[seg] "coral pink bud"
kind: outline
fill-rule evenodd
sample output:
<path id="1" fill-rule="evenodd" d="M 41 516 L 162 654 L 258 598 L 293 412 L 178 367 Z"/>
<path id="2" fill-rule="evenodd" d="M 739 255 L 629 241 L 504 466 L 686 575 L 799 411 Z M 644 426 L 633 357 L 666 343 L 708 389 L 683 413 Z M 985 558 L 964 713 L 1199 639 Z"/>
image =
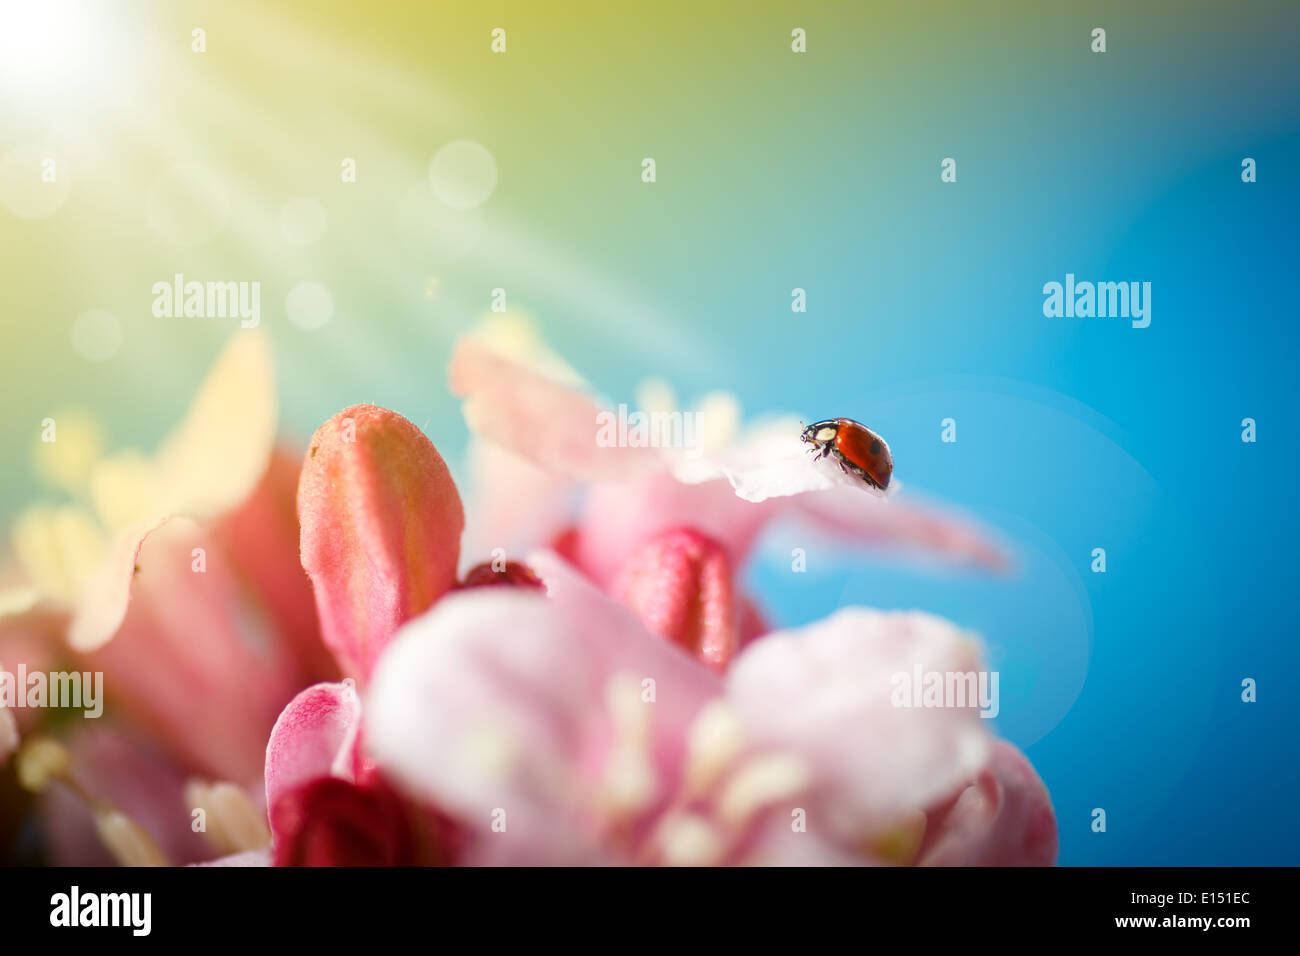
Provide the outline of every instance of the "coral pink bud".
<path id="1" fill-rule="evenodd" d="M 377 406 L 357 405 L 340 412 L 324 424 L 311 439 L 298 490 L 302 564 L 313 582 L 323 638 L 346 672 L 365 678 L 398 626 L 429 608 L 454 582 L 464 518 L 461 501 L 447 467 L 431 442 L 406 418 Z"/>
<path id="2" fill-rule="evenodd" d="M 616 597 L 637 612 L 648 629 L 691 652 L 713 670 L 724 670 L 738 649 L 738 617 L 730 564 L 722 545 L 711 538 L 685 527 L 660 532 L 637 551 L 616 580 L 613 590 Z"/>

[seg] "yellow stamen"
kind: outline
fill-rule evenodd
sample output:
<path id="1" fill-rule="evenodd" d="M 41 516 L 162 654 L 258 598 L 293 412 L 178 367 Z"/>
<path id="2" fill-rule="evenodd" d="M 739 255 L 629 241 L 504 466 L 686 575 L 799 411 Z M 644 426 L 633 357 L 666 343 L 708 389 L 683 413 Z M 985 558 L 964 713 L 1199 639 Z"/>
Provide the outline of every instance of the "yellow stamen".
<path id="1" fill-rule="evenodd" d="M 16 770 L 19 781 L 25 789 L 38 794 L 44 792 L 53 780 L 62 783 L 89 807 L 97 833 L 105 846 L 120 864 L 130 866 L 166 866 L 169 862 L 155 841 L 142 827 L 123 812 L 93 794 L 78 781 L 72 772 L 71 759 L 66 749 L 56 741 L 48 738 L 36 738 L 27 742 L 16 758 Z"/>
<path id="2" fill-rule="evenodd" d="M 717 805 L 718 815 L 730 826 L 739 827 L 754 813 L 765 806 L 794 796 L 806 788 L 812 778 L 805 763 L 794 755 L 775 753 L 753 758 L 741 766 L 727 783 Z"/>
<path id="3" fill-rule="evenodd" d="M 644 750 L 619 747 L 610 752 L 605 766 L 601 796 L 605 809 L 615 816 L 626 816 L 648 807 L 653 801 L 657 793 L 657 779 Z"/>
<path id="4" fill-rule="evenodd" d="M 657 796 L 658 784 L 650 756 L 651 726 L 649 704 L 642 700 L 640 681 L 630 674 L 620 672 L 611 678 L 606 687 L 606 703 L 614 730 L 614 737 L 604 770 L 601 801 L 605 809 L 615 817 L 627 816 L 647 807 Z"/>
<path id="5" fill-rule="evenodd" d="M 152 837 L 136 822 L 119 810 L 97 810 L 94 815 L 94 823 L 101 840 L 119 863 L 125 866 L 168 866 L 168 860 Z"/>
<path id="6" fill-rule="evenodd" d="M 689 728 L 687 740 L 686 785 L 689 792 L 697 793 L 709 787 L 740 753 L 744 744 L 743 729 L 732 708 L 723 701 L 717 700 L 705 706 L 696 717 Z"/>
<path id="7" fill-rule="evenodd" d="M 270 834 L 263 814 L 244 791 L 233 783 L 221 782 L 210 785 L 198 780 L 187 783 L 185 790 L 185 802 L 193 809 L 204 809 L 205 835 L 219 853 L 227 854 L 264 849 L 270 845 Z"/>
<path id="8" fill-rule="evenodd" d="M 725 843 L 715 827 L 705 817 L 690 813 L 682 813 L 665 818 L 659 828 L 655 840 L 661 851 L 661 863 L 670 866 L 705 866 L 715 863 L 721 859 L 725 849 Z"/>
<path id="9" fill-rule="evenodd" d="M 467 770 L 495 781 L 504 780 L 517 764 L 520 756 L 520 745 L 518 739 L 508 728 L 498 725 L 483 724 L 469 730 L 462 739 L 459 751 L 459 756 Z"/>
<path id="10" fill-rule="evenodd" d="M 70 768 L 70 758 L 66 750 L 57 742 L 48 738 L 35 738 L 25 743 L 15 760 L 15 767 L 19 783 L 30 792 L 38 794 L 45 790 L 52 779 L 67 779 Z"/>
<path id="11" fill-rule="evenodd" d="M 908 866 L 914 862 L 924 837 L 928 818 L 923 811 L 915 810 L 907 813 L 892 827 L 876 835 L 867 841 L 868 851 L 888 863 L 900 866 Z"/>

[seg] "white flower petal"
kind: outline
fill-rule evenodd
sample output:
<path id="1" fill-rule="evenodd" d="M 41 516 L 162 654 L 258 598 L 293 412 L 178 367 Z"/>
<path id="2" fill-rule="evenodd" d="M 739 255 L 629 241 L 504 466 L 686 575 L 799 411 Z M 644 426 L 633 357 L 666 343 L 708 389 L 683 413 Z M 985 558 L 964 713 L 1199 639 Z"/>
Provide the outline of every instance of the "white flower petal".
<path id="1" fill-rule="evenodd" d="M 699 484 L 719 478 L 727 478 L 739 498 L 753 502 L 846 486 L 853 487 L 873 496 L 883 498 L 898 486 L 892 482 L 889 492 L 883 492 L 870 486 L 857 476 L 847 473 L 831 458 L 815 458 L 809 446 L 800 440 L 800 428 L 797 421 L 783 419 L 753 427 L 739 443 L 718 452 L 683 456 L 673 466 L 674 477 L 686 484 Z"/>
<path id="2" fill-rule="evenodd" d="M 978 644 L 947 621 L 921 612 L 885 612 L 849 607 L 804 628 L 773 633 L 752 643 L 737 659 L 727 676 L 727 696 L 741 720 L 748 739 L 758 746 L 798 755 L 809 761 L 818 784 L 808 813 L 849 841 L 865 839 L 894 822 L 900 813 L 927 807 L 969 779 L 986 758 L 990 741 L 976 707 L 931 707 L 895 706 L 896 675 L 976 673 L 982 668 Z"/>

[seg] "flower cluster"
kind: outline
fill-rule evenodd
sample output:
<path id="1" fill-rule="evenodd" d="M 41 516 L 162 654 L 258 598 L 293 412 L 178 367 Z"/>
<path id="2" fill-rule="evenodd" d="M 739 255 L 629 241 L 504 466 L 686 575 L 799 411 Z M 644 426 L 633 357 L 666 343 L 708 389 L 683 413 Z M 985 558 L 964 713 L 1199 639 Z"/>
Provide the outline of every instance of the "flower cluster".
<path id="1" fill-rule="evenodd" d="M 56 861 L 86 862 L 87 846 L 128 863 L 213 859 L 222 864 L 1051 864 L 1057 832 L 1047 791 L 1021 753 L 990 735 L 974 708 L 896 708 L 890 678 L 900 672 L 964 673 L 981 669 L 979 641 L 931 614 L 844 608 L 804 628 L 773 630 L 739 576 L 762 531 L 774 519 L 797 522 L 850 546 L 893 547 L 995 570 L 1003 557 L 979 530 L 939 510 L 873 495 L 831 465 L 810 460 L 787 420 L 736 433 L 734 409 L 716 398 L 702 410 L 704 442 L 689 453 L 595 441 L 599 407 L 577 375 L 538 344 L 500 327 L 462 339 L 448 373 L 474 438 L 469 514 L 444 459 L 422 431 L 397 413 L 367 404 L 344 409 L 316 430 L 297 467 L 273 442 L 273 392 L 263 383 L 253 431 L 223 440 L 222 402 L 237 381 L 247 408 L 249 380 L 265 381 L 265 346 L 254 332 L 235 341 L 178 433 L 154 459 L 108 460 L 90 468 L 100 515 L 58 508 L 23 518 L 17 540 L 29 583 L 1 597 L 0 657 L 66 654 L 103 673 L 119 725 L 56 743 L 53 727 L 20 727 L 0 711 L 0 761 L 15 750 L 19 778 L 41 798 Z M 106 491 L 140 482 L 153 490 L 147 507 L 124 508 Z"/>

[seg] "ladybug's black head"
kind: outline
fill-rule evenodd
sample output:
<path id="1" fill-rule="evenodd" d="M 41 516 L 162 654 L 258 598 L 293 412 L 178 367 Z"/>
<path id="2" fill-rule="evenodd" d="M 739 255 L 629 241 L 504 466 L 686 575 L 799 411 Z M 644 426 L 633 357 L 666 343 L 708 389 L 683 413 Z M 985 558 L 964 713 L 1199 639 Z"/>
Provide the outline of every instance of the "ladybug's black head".
<path id="1" fill-rule="evenodd" d="M 802 442 L 822 445 L 834 441 L 838 430 L 838 423 L 832 419 L 827 421 L 816 422 L 804 428 L 800 435 Z"/>

